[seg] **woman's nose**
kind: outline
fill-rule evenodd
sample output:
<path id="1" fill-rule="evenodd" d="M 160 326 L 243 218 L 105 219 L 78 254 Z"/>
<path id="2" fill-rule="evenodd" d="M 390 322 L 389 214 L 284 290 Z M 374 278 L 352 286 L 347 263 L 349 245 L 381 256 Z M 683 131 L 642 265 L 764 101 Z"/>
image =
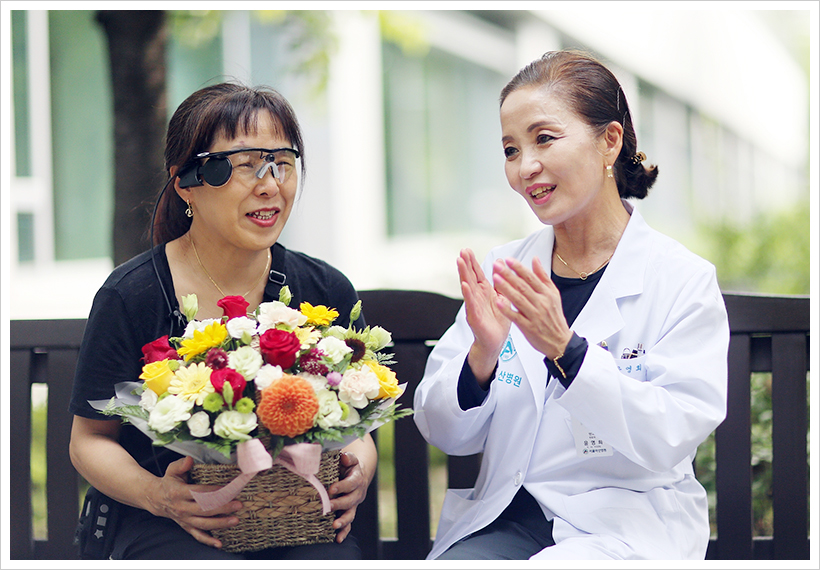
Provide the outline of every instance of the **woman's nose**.
<path id="1" fill-rule="evenodd" d="M 256 174 L 257 181 L 256 179 L 255 189 L 257 193 L 268 195 L 275 195 L 279 190 L 279 182 L 277 166 L 274 162 L 268 162 Z"/>
<path id="2" fill-rule="evenodd" d="M 519 173 L 523 179 L 530 179 L 542 171 L 543 167 L 538 157 L 533 153 L 522 153 L 522 157 L 520 162 Z"/>

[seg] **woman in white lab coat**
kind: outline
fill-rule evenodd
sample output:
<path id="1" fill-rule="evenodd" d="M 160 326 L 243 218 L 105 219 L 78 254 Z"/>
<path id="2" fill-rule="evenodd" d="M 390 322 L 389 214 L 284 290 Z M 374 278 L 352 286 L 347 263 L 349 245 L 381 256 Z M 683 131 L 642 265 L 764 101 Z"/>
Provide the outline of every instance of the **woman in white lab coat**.
<path id="1" fill-rule="evenodd" d="M 644 166 L 624 92 L 611 72 L 593 58 L 577 51 L 550 52 L 521 70 L 502 91 L 500 112 L 506 176 L 512 188 L 523 196 L 545 227 L 528 237 L 493 249 L 481 265 L 470 250 L 462 251 L 457 262 L 464 302 L 455 322 L 434 348 L 415 396 L 415 422 L 427 441 L 453 456 L 484 452 L 475 489 L 448 490 L 430 559 L 703 559 L 710 536 L 706 492 L 694 476 L 692 463 L 697 447 L 725 418 L 729 329 L 725 308 L 712 265 L 648 226 L 628 199 L 643 199 L 656 179 L 658 168 Z"/>

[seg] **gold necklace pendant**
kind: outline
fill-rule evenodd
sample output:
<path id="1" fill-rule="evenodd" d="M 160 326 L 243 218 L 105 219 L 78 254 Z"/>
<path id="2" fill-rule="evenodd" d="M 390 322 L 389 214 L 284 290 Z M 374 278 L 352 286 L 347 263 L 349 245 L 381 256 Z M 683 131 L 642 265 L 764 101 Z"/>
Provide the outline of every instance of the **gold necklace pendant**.
<path id="1" fill-rule="evenodd" d="M 188 236 L 199 265 L 206 276 L 219 292 L 223 298 L 228 296 L 221 288 L 211 276 L 200 259 L 196 246 L 190 233 L 189 232 Z M 264 269 L 260 277 L 255 280 L 253 285 L 242 297 L 246 299 L 247 297 L 253 290 L 268 271 L 271 258 L 270 250 L 268 249 L 267 261 Z"/>
<path id="2" fill-rule="evenodd" d="M 585 281 L 589 276 L 597 272 L 603 268 L 611 259 L 614 254 L 614 252 L 596 269 L 593 271 L 588 273 L 586 272 L 580 272 L 569 266 L 567 262 L 555 250 L 555 254 L 562 263 L 569 269 L 577 274 L 582 281 Z"/>

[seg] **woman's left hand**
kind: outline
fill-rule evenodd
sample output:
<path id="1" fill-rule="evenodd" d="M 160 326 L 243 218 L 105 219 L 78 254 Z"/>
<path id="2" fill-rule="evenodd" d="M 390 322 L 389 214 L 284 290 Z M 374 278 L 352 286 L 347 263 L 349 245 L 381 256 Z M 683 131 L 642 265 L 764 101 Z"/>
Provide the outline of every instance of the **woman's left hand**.
<path id="1" fill-rule="evenodd" d="M 566 347 L 572 337 L 572 332 L 569 328 L 564 315 L 559 291 L 538 259 L 533 258 L 532 271 L 515 259 L 497 259 L 493 266 L 493 279 L 496 290 L 511 303 L 512 307 L 502 303 L 497 303 L 500 311 L 516 324 L 533 347 L 552 360 L 563 354 Z"/>
<path id="2" fill-rule="evenodd" d="M 378 458 L 378 453 L 374 442 L 370 434 L 366 434 L 363 438 L 355 440 L 343 449 L 340 458 L 340 480 L 329 487 L 328 491 L 331 498 L 331 509 L 339 514 L 338 518 L 334 521 L 333 526 L 337 531 L 336 542 L 342 542 L 350 532 L 352 523 L 356 515 L 357 506 L 365 499 L 368 487 L 375 474 Z"/>
<path id="3" fill-rule="evenodd" d="M 331 503 L 331 510 L 335 512 L 342 512 L 334 522 L 333 526 L 337 531 L 336 542 L 342 542 L 350 532 L 351 524 L 355 518 L 357 506 L 365 499 L 369 480 L 364 473 L 357 456 L 350 452 L 343 452 L 340 456 L 340 480 L 329 487 L 329 494 L 332 498 Z"/>

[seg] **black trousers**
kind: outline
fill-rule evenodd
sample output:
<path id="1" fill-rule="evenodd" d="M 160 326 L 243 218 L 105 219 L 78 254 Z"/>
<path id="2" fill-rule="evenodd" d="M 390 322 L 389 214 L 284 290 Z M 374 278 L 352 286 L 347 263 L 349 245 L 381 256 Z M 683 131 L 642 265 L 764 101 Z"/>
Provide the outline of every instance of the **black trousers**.
<path id="1" fill-rule="evenodd" d="M 127 507 L 123 507 L 111 558 L 117 560 L 336 560 L 361 560 L 362 555 L 355 537 L 349 534 L 342 543 L 324 543 L 300 546 L 273 548 L 255 552 L 229 553 L 200 543 L 171 519 L 154 516 L 146 511 Z"/>
<path id="2" fill-rule="evenodd" d="M 555 545 L 552 535 L 552 521 L 547 520 L 537 502 L 522 486 L 507 509 L 494 521 L 486 527 L 467 536 L 455 543 L 437 558 L 437 560 L 473 560 L 480 559 L 525 560 L 547 547 Z"/>

